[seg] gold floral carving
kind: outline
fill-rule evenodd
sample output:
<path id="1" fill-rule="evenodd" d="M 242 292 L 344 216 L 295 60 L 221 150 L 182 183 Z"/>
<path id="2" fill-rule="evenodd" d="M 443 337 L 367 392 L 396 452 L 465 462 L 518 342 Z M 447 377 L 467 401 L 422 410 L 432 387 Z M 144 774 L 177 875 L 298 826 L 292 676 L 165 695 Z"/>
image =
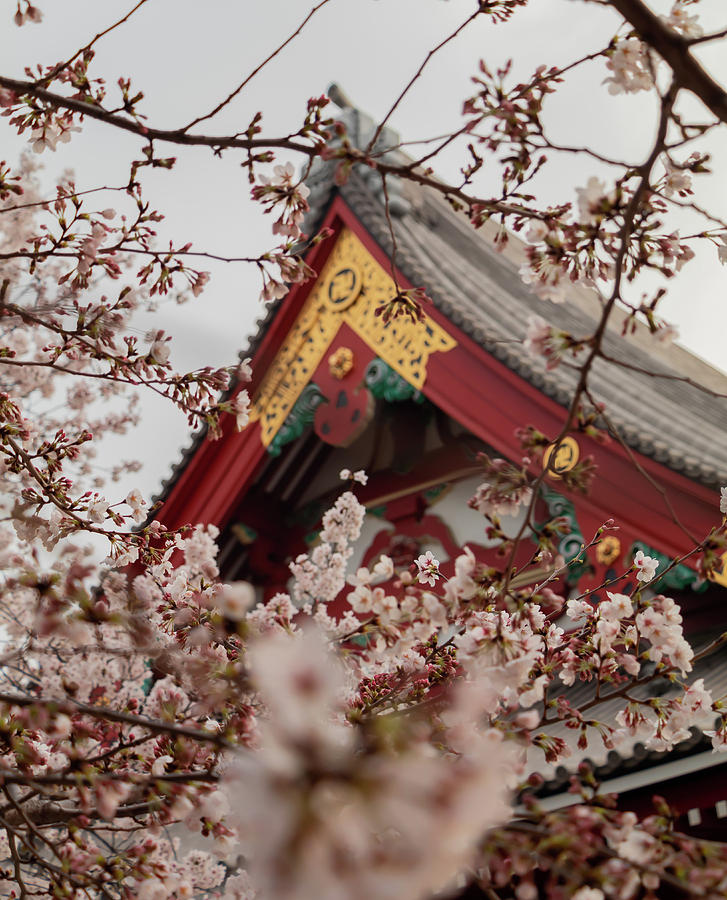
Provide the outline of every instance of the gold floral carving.
<path id="1" fill-rule="evenodd" d="M 341 381 L 351 370 L 354 364 L 354 355 L 352 350 L 348 347 L 339 347 L 328 357 L 329 369 L 332 376 Z"/>
<path id="2" fill-rule="evenodd" d="M 352 231 L 343 229 L 316 283 L 266 375 L 253 401 L 251 419 L 260 421 L 262 442 L 269 445 L 319 364 L 341 325 L 345 322 L 368 344 L 377 355 L 414 387 L 421 389 L 426 381 L 428 359 L 432 353 L 449 351 L 458 344 L 456 340 L 425 314 L 423 322 L 413 322 L 404 316 L 385 324 L 375 311 L 395 294 L 393 279 L 376 261 Z"/>
<path id="3" fill-rule="evenodd" d="M 613 535 L 607 535 L 602 537 L 596 548 L 596 557 L 598 562 L 603 565 L 609 565 L 617 560 L 620 554 L 621 550 L 620 540 Z"/>

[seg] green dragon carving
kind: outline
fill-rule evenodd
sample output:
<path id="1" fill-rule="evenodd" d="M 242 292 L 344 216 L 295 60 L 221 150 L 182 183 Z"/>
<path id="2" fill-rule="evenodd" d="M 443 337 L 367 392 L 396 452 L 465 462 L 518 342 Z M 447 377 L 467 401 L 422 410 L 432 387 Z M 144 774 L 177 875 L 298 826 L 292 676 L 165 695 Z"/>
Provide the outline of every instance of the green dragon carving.
<path id="1" fill-rule="evenodd" d="M 399 402 L 407 400 L 413 400 L 418 403 L 423 403 L 425 399 L 424 395 L 390 367 L 387 363 L 377 357 L 370 362 L 367 368 L 364 380 L 365 385 L 374 397 L 382 399 L 388 402 Z"/>

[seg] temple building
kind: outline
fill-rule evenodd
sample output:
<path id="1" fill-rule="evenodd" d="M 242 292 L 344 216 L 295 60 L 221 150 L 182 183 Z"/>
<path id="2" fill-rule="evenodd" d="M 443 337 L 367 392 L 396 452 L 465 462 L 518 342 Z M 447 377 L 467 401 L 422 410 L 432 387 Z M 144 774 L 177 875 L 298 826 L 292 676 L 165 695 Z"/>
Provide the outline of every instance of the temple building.
<path id="1" fill-rule="evenodd" d="M 365 469 L 369 482 L 356 492 L 369 511 L 354 563 L 371 563 L 384 552 L 401 568 L 430 548 L 447 574 L 458 549 L 467 544 L 483 564 L 503 566 L 495 545 L 485 537 L 484 517 L 466 505 L 483 478 L 479 452 L 517 461 L 523 456 L 517 430 L 529 424 L 553 439 L 561 431 L 580 372 L 565 365 L 549 370 L 522 345 L 529 316 L 536 315 L 577 336 L 592 335 L 601 310 L 595 294 L 574 284 L 562 305 L 537 298 L 517 272 L 525 259 L 524 246 L 512 236 L 502 252 L 495 251 L 493 225 L 476 231 L 436 190 L 403 180 L 389 183 L 388 216 L 379 175 L 355 170 L 345 185 L 335 185 L 332 162 L 317 162 L 309 179 L 311 209 L 305 231 L 329 227 L 334 235 L 311 248 L 305 258 L 318 275 L 269 306 L 250 347 L 240 355 L 252 357 L 252 423 L 238 434 L 230 416 L 218 441 L 195 440 L 164 487 L 161 518 L 170 528 L 188 522 L 215 523 L 220 530 L 220 567 L 224 579 L 252 581 L 265 597 L 287 588 L 290 560 L 315 541 L 321 516 L 341 489 L 340 469 Z M 597 359 L 592 378 L 596 401 L 604 403 L 612 434 L 603 441 L 575 431 L 556 447 L 538 500 L 537 521 L 564 515 L 571 526 L 558 548 L 567 561 L 582 557 L 555 586 L 562 595 L 599 584 L 626 570 L 638 549 L 666 563 L 689 552 L 719 521 L 719 486 L 727 483 L 727 408 L 717 394 L 727 395 L 727 377 L 681 348 L 657 343 L 644 326 L 622 337 L 623 314 L 617 312 L 604 342 L 605 352 L 614 362 Z M 646 812 L 654 792 L 667 797 L 695 835 L 727 838 L 727 756 L 712 753 L 709 738 L 696 733 L 668 754 L 649 752 L 641 744 L 587 750 L 606 789 L 620 792 L 625 806 Z M 688 560 L 668 570 L 657 586 L 682 605 L 687 637 L 699 649 L 724 630 L 727 576 L 705 583 Z M 401 316 L 386 322 L 377 312 L 398 289 L 423 288 L 429 298 L 422 323 Z M 727 653 L 717 652 L 696 664 L 693 679 L 703 677 L 716 698 L 727 693 Z M 355 108 L 341 110 L 351 141 L 365 148 L 375 131 L 374 122 Z M 590 456 L 598 469 L 588 495 L 570 492 L 563 474 Z M 544 803 L 565 804 L 569 766 L 545 772 Z M 609 518 L 620 526 L 595 548 L 581 555 L 581 548 Z M 383 129 L 378 145 L 394 148 L 400 141 L 389 129 Z M 526 558 L 534 545 L 525 539 L 521 552 Z"/>

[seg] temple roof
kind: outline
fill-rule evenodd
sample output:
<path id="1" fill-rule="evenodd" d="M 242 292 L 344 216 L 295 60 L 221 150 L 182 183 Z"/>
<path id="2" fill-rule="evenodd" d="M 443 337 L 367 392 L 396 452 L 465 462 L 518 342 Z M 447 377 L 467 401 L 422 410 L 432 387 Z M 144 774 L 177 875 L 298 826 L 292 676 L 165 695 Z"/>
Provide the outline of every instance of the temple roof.
<path id="1" fill-rule="evenodd" d="M 599 780 L 605 780 L 639 769 L 646 769 L 657 766 L 666 760 L 712 750 L 711 738 L 693 726 L 690 736 L 679 742 L 670 750 L 647 749 L 639 735 L 623 734 L 615 749 L 606 748 L 593 730 L 589 734 L 589 746 L 585 751 L 577 748 L 579 733 L 559 722 L 546 728 L 548 734 L 563 739 L 570 749 L 571 755 L 557 766 L 543 763 L 541 751 L 531 753 L 533 763 L 531 767 L 547 779 L 540 792 L 543 796 L 567 790 L 569 778 L 583 761 L 588 762 Z M 727 695 L 727 653 L 722 647 L 703 658 L 698 659 L 686 680 L 691 684 L 702 678 L 705 687 L 716 700 Z M 574 709 L 593 699 L 596 688 L 593 682 L 576 682 L 573 686 L 565 687 L 556 683 L 549 691 L 550 700 L 561 694 L 566 697 Z M 665 700 L 677 697 L 681 689 L 662 680 L 633 688 L 629 695 L 639 698 L 659 697 Z M 615 689 L 613 699 L 606 699 L 589 713 L 600 722 L 617 727 L 616 716 L 624 707 L 624 701 Z M 727 763 L 727 755 L 720 754 L 721 760 Z M 699 641 L 695 638 L 693 642 L 696 648 Z M 713 641 L 700 641 L 705 645 Z"/>
<path id="2" fill-rule="evenodd" d="M 723 786 L 727 755 L 714 751 L 710 736 L 692 725 L 689 735 L 669 749 L 650 749 L 636 736 L 624 734 L 614 750 L 605 748 L 593 729 L 589 733 L 589 747 L 584 751 L 576 747 L 578 733 L 558 723 L 547 728 L 548 733 L 565 741 L 572 753 L 560 765 L 543 763 L 541 751 L 530 751 L 529 768 L 543 776 L 546 781 L 534 792 L 545 809 L 556 809 L 576 801 L 569 791 L 571 778 L 585 762 L 600 785 L 599 793 L 617 793 L 622 796 L 632 791 L 643 792 L 644 813 L 651 810 L 651 797 L 655 794 L 666 796 L 673 802 L 678 798 L 670 792 L 675 779 L 691 778 L 704 771 L 716 790 L 715 799 L 721 799 L 718 786 Z M 703 679 L 705 688 L 716 698 L 723 697 L 727 689 L 727 655 L 722 648 L 696 662 L 688 680 L 692 684 L 698 679 Z M 623 698 L 607 699 L 591 712 L 599 721 L 617 727 L 615 716 L 623 707 Z M 643 698 L 657 696 L 664 700 L 678 696 L 679 689 L 661 681 L 637 688 L 632 693 Z M 581 683 L 561 690 L 574 708 L 595 696 L 593 683 Z M 702 806 L 704 797 L 690 781 L 689 788 L 681 790 L 680 804 L 689 808 Z M 556 688 L 550 694 L 551 699 L 560 692 Z M 719 720 L 715 714 L 715 729 Z"/>
<path id="3" fill-rule="evenodd" d="M 423 287 L 439 311 L 496 358 L 563 406 L 571 401 L 580 371 L 564 365 L 546 372 L 544 362 L 529 355 L 523 344 L 529 316 L 537 314 L 551 324 L 580 338 L 594 333 L 601 307 L 593 291 L 574 285 L 562 305 L 538 298 L 521 279 L 518 270 L 525 261 L 524 243 L 512 235 L 503 254 L 495 251 L 493 239 L 496 228 L 492 223 L 475 232 L 464 215 L 456 213 L 438 191 L 407 182 L 399 185 L 392 216 L 397 242 L 396 259 L 399 270 L 415 287 Z M 595 398 L 606 403 L 606 415 L 628 445 L 692 479 L 710 485 L 727 484 L 727 376 L 677 345 L 665 345 L 654 338 L 645 326 L 638 325 L 633 336 L 621 337 L 625 313 L 617 309 L 603 345 L 607 354 L 625 365 L 596 360 L 591 381 Z M 325 190 L 325 180 L 314 182 L 312 214 L 320 216 L 337 191 L 368 232 L 387 254 L 391 254 L 391 238 L 382 195 L 355 172 L 344 187 Z"/>
<path id="4" fill-rule="evenodd" d="M 564 407 L 569 403 L 578 379 L 578 369 L 564 365 L 546 372 L 544 362 L 529 355 L 523 344 L 529 316 L 534 314 L 577 337 L 587 337 L 594 332 L 601 308 L 594 292 L 577 285 L 571 286 L 567 301 L 559 305 L 537 297 L 522 280 L 517 270 L 525 260 L 524 243 L 512 235 L 503 253 L 494 250 L 495 225 L 489 223 L 477 231 L 434 189 L 394 179 L 389 186 L 390 210 L 397 241 L 396 261 L 399 271 L 414 287 L 423 287 L 438 310 L 494 357 Z M 635 333 L 624 338 L 620 332 L 626 313 L 616 309 L 603 345 L 606 353 L 624 365 L 596 360 L 591 381 L 595 398 L 606 403 L 606 414 L 627 445 L 691 479 L 713 487 L 727 482 L 727 376 L 677 345 L 664 345 L 651 336 L 645 326 L 637 325 Z M 354 171 L 344 186 L 334 184 L 334 163 L 317 161 L 309 178 L 311 208 L 305 230 L 313 232 L 338 194 L 385 254 L 392 254 L 391 238 L 379 176 L 374 172 Z M 352 142 L 365 147 L 373 131 L 373 121 L 351 106 L 342 111 Z M 251 341 L 240 357 L 253 355 L 283 301 L 270 304 Z M 163 488 L 165 494 L 198 446 L 199 436 L 183 454 Z M 386 128 L 379 139 L 382 146 L 396 146 L 399 138 Z M 406 157 L 395 149 L 384 155 L 400 160 Z"/>

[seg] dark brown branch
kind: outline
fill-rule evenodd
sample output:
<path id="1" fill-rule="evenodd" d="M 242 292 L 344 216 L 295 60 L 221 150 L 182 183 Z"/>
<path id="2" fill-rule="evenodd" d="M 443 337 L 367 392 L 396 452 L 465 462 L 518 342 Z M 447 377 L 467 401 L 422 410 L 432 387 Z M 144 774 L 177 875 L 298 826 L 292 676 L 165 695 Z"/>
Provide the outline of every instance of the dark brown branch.
<path id="1" fill-rule="evenodd" d="M 173 734 L 217 746 L 231 748 L 235 746 L 220 735 L 182 725 L 164 722 L 100 706 L 93 706 L 76 701 L 65 699 L 35 698 L 29 696 L 10 694 L 2 692 L 0 696 L 0 703 L 22 707 L 29 707 L 38 705 L 49 707 L 56 711 L 70 715 L 81 713 L 90 717 L 145 728 L 153 733 L 164 734 Z"/>
<path id="2" fill-rule="evenodd" d="M 129 783 L 141 786 L 146 786 L 161 783 L 185 784 L 202 782 L 209 783 L 216 783 L 219 779 L 219 775 L 209 771 L 171 773 L 159 775 L 151 775 L 142 773 L 113 771 L 89 773 L 88 778 L 92 779 L 96 777 L 103 781 L 108 780 Z M 0 769 L 0 784 L 37 785 L 53 785 L 65 787 L 77 787 L 84 776 L 84 772 L 62 773 L 56 773 L 37 775 L 10 770 L 6 772 Z"/>
<path id="3" fill-rule="evenodd" d="M 147 141 L 160 141 L 183 145 L 207 146 L 213 148 L 236 148 L 250 150 L 261 148 L 276 148 L 287 149 L 310 156 L 315 155 L 316 151 L 312 144 L 305 144 L 287 137 L 283 138 L 250 138 L 235 136 L 221 136 L 193 135 L 186 133 L 184 129 L 159 129 L 145 126 L 120 114 L 112 112 L 91 103 L 56 94 L 29 81 L 23 81 L 0 75 L 0 86 L 13 91 L 19 96 L 31 96 L 55 108 L 67 109 L 137 135 Z"/>
<path id="4" fill-rule="evenodd" d="M 112 246 L 99 248 L 97 255 L 99 259 L 116 256 L 117 253 L 141 255 L 153 258 L 167 260 L 171 257 L 198 257 L 226 263 L 253 263 L 258 266 L 267 261 L 265 254 L 258 257 L 229 257 L 211 253 L 206 251 L 164 250 L 156 250 L 137 247 L 127 247 L 120 243 Z M 44 251 L 26 250 L 22 249 L 0 253 L 0 259 L 30 259 L 42 261 L 52 258 L 57 259 L 61 258 L 78 259 L 80 253 L 58 250 L 54 247 Z"/>
<path id="5" fill-rule="evenodd" d="M 512 831 L 530 835 L 544 841 L 552 837 L 552 832 L 550 828 L 544 825 L 523 820 L 513 820 L 501 831 Z M 658 875 L 662 882 L 693 896 L 703 896 L 703 889 L 697 885 L 693 887 L 687 879 L 681 879 L 659 868 Z M 605 843 L 597 847 L 593 847 L 593 853 L 614 860 L 624 861 L 624 857 Z M 629 863 L 642 872 L 648 873 L 657 872 L 649 865 L 629 860 Z"/>
<path id="6" fill-rule="evenodd" d="M 0 207 L 0 214 L 17 210 L 38 207 L 48 208 L 58 201 L 105 191 L 127 191 L 127 186 L 114 187 L 106 186 L 100 186 L 100 187 L 78 191 L 63 191 L 54 197 L 43 200 Z"/>
<path id="7" fill-rule="evenodd" d="M 609 0 L 611 6 L 619 12 L 635 30 L 640 38 L 660 55 L 672 70 L 677 87 L 686 89 L 699 98 L 720 121 L 727 123 L 727 93 L 691 54 L 690 47 L 694 42 L 682 37 L 672 29 L 658 16 L 650 10 L 642 0 Z"/>
<path id="8" fill-rule="evenodd" d="M 0 75 L 0 85 L 14 91 L 19 96 L 32 96 L 55 108 L 67 109 L 128 132 L 148 141 L 158 141 L 177 145 L 209 147 L 215 150 L 230 149 L 256 150 L 261 149 L 281 149 L 302 154 L 310 159 L 319 155 L 321 144 L 305 143 L 292 137 L 272 138 L 249 138 L 236 135 L 218 136 L 188 134 L 184 129 L 160 129 L 142 125 L 135 121 L 87 102 L 61 96 L 39 87 L 31 82 L 14 79 Z M 489 198 L 472 197 L 464 191 L 414 169 L 407 165 L 388 164 L 352 147 L 335 158 L 348 159 L 354 164 L 362 164 L 374 169 L 383 175 L 393 175 L 433 189 L 445 196 L 459 200 L 469 208 L 476 206 L 483 210 L 508 215 L 520 215 L 530 218 L 545 219 L 544 214 L 525 205 Z"/>
<path id="9" fill-rule="evenodd" d="M 700 37 L 691 38 L 688 42 L 690 46 L 701 44 L 721 39 L 727 36 L 727 29 L 720 30 L 722 31 L 705 34 Z"/>
<path id="10" fill-rule="evenodd" d="M 624 212 L 623 222 L 618 233 L 619 249 L 615 259 L 612 293 L 603 306 L 601 317 L 594 333 L 589 341 L 590 349 L 588 357 L 580 368 L 579 380 L 570 403 L 564 424 L 554 442 L 556 446 L 568 433 L 576 419 L 581 399 L 587 390 L 590 371 L 595 361 L 601 354 L 601 347 L 610 317 L 621 295 L 621 284 L 632 231 L 641 202 L 649 187 L 651 170 L 662 152 L 678 89 L 673 82 L 661 100 L 659 125 L 654 143 L 646 161 L 636 169 L 640 180 Z M 532 496 L 523 521 L 513 541 L 506 568 L 502 595 L 507 596 L 513 572 L 514 562 L 518 547 L 531 521 L 539 493 L 539 489 L 547 474 L 547 468 L 543 468 L 532 485 Z"/>
<path id="11" fill-rule="evenodd" d="M 15 835 L 13 831 L 6 826 L 6 829 L 11 856 L 13 863 L 16 882 L 20 891 L 19 896 L 22 900 L 29 895 L 22 876 L 22 870 L 20 857 L 17 848 Z"/>

